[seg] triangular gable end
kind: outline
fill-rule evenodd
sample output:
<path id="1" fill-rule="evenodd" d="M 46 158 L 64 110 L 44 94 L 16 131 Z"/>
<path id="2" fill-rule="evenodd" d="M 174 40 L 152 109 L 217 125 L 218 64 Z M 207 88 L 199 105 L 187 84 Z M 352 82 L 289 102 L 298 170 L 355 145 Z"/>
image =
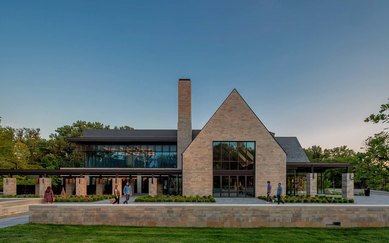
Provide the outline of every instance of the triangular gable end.
<path id="1" fill-rule="evenodd" d="M 225 134 L 232 134 L 247 133 L 246 130 L 251 130 L 252 126 L 257 126 L 262 132 L 261 136 L 268 136 L 286 155 L 286 153 L 275 138 L 271 134 L 259 118 L 235 88 L 231 92 L 207 122 L 204 126 L 200 132 L 192 142 L 186 149 L 184 153 L 198 140 L 202 138 L 204 133 L 212 133 L 216 130 L 220 130 L 225 131 Z M 219 140 L 223 140 L 224 136 L 220 136 Z M 245 138 L 246 136 L 250 137 L 250 134 L 246 134 Z M 252 137 L 256 137 L 254 133 Z M 233 135 L 232 137 L 237 137 Z"/>

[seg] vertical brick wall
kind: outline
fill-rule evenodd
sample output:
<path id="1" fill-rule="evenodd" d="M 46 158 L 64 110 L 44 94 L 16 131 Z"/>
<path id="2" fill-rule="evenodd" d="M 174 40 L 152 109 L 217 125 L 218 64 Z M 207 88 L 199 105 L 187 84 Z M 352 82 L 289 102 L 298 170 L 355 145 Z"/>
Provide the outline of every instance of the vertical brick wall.
<path id="1" fill-rule="evenodd" d="M 150 178 L 148 179 L 149 185 L 149 194 L 150 196 L 154 196 L 158 195 L 158 179 L 156 178 Z"/>
<path id="2" fill-rule="evenodd" d="M 286 177 L 286 155 L 280 146 L 236 90 L 233 90 L 216 112 L 189 146 L 184 153 L 183 158 L 183 195 L 212 195 L 213 172 L 212 141 L 256 141 L 255 171 L 255 196 L 266 195 L 266 186 L 268 179 L 274 185 L 281 183 L 285 189 Z"/>
<path id="3" fill-rule="evenodd" d="M 17 182 L 16 178 L 3 178 L 3 195 L 16 195 L 17 193 Z"/>
<path id="4" fill-rule="evenodd" d="M 37 183 L 35 186 L 35 194 L 38 196 L 43 197 L 46 190 L 48 186 L 52 187 L 51 178 L 38 178 Z"/>
<path id="5" fill-rule="evenodd" d="M 80 178 L 76 178 L 76 196 L 86 196 L 87 194 L 87 179 L 84 177 L 78 177 Z"/>
<path id="6" fill-rule="evenodd" d="M 104 193 L 105 184 L 103 179 L 101 178 L 97 178 L 96 181 L 96 195 L 103 195 Z"/>
<path id="7" fill-rule="evenodd" d="M 342 176 L 342 196 L 343 198 L 352 199 L 354 196 L 354 174 L 352 173 L 343 173 Z"/>
<path id="8" fill-rule="evenodd" d="M 192 136 L 191 113 L 191 81 L 188 79 L 180 79 L 178 83 L 178 121 L 177 128 L 178 126 L 177 133 L 177 168 L 180 169 L 182 168 L 182 157 L 181 155 L 183 152 L 192 141 Z"/>
<path id="9" fill-rule="evenodd" d="M 307 182 L 306 189 L 307 196 L 313 196 L 317 195 L 317 173 L 307 173 L 306 176 L 306 184 Z"/>

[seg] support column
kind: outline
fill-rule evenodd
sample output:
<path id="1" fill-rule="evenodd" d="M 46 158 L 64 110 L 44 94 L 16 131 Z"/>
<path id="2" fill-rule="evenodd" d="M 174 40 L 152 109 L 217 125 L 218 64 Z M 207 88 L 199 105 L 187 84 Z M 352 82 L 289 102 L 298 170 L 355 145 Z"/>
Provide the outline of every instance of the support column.
<path id="1" fill-rule="evenodd" d="M 17 193 L 17 183 L 16 178 L 3 178 L 3 195 L 16 195 Z"/>
<path id="2" fill-rule="evenodd" d="M 96 195 L 102 195 L 104 194 L 104 190 L 105 186 L 104 179 L 100 178 L 96 178 Z"/>
<path id="3" fill-rule="evenodd" d="M 149 178 L 149 194 L 150 196 L 154 196 L 158 195 L 158 179 L 156 178 Z"/>
<path id="4" fill-rule="evenodd" d="M 65 191 L 67 196 L 69 196 L 74 195 L 75 187 L 75 179 L 73 178 L 69 178 L 65 180 Z"/>
<path id="5" fill-rule="evenodd" d="M 44 196 L 44 192 L 46 191 L 47 187 L 52 186 L 51 179 L 52 178 L 38 178 L 37 182 L 35 186 L 35 193 L 37 196 L 42 197 Z"/>
<path id="6" fill-rule="evenodd" d="M 115 185 L 118 185 L 118 189 L 120 193 L 121 196 L 122 194 L 122 178 L 118 178 L 119 177 L 115 178 L 112 178 L 112 194 L 114 194 Z"/>
<path id="7" fill-rule="evenodd" d="M 87 194 L 87 179 L 84 177 L 79 177 L 77 178 L 76 179 L 76 196 L 86 196 Z"/>
<path id="8" fill-rule="evenodd" d="M 306 176 L 306 192 L 307 196 L 313 197 L 317 195 L 317 173 L 307 173 Z"/>
<path id="9" fill-rule="evenodd" d="M 348 199 L 353 199 L 354 195 L 354 173 L 343 173 L 342 176 L 342 197 Z"/>
<path id="10" fill-rule="evenodd" d="M 137 186 L 136 184 L 137 188 L 137 192 L 138 194 L 142 193 L 142 177 L 141 176 L 137 176 Z"/>

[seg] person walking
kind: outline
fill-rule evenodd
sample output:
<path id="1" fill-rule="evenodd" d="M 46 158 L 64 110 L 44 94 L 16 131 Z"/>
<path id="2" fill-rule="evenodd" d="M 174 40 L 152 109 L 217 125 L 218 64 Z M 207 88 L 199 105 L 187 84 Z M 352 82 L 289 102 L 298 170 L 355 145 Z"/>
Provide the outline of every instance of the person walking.
<path id="1" fill-rule="evenodd" d="M 273 200 L 271 198 L 271 191 L 272 187 L 270 181 L 267 181 L 267 202 L 273 202 Z"/>
<path id="2" fill-rule="evenodd" d="M 54 195 L 53 191 L 50 186 L 48 186 L 44 193 L 44 202 L 50 204 L 54 202 Z"/>
<path id="3" fill-rule="evenodd" d="M 128 204 L 129 199 L 131 194 L 131 187 L 129 183 L 130 182 L 127 182 L 123 190 L 124 195 L 125 193 L 126 199 L 123 203 L 124 204 Z"/>
<path id="4" fill-rule="evenodd" d="M 279 205 L 281 201 L 282 203 L 283 205 L 284 203 L 281 198 L 282 192 L 282 188 L 281 183 L 278 183 L 277 194 L 277 201 Z"/>
<path id="5" fill-rule="evenodd" d="M 120 204 L 120 192 L 118 188 L 118 185 L 115 185 L 114 192 L 113 191 L 115 201 L 111 204 L 113 204 L 118 203 L 116 204 Z"/>

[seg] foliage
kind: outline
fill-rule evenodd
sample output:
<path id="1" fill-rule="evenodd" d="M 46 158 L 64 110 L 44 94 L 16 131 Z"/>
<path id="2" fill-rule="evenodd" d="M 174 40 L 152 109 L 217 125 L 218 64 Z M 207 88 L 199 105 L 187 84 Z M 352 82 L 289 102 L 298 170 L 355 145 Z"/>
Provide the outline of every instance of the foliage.
<path id="1" fill-rule="evenodd" d="M 71 125 L 67 125 L 58 128 L 50 135 L 49 140 L 41 138 L 40 133 L 40 129 L 26 128 L 17 129 L 9 127 L 4 127 L 0 126 L 0 168 L 7 169 L 37 169 L 41 168 L 52 169 L 58 169 L 61 167 L 78 167 L 82 166 L 83 157 L 81 153 L 76 150 L 76 145 L 67 141 L 68 138 L 81 136 L 84 129 L 109 129 L 110 125 L 105 125 L 99 122 L 76 121 Z M 112 129 L 125 130 L 131 130 L 134 129 L 128 126 L 115 127 Z"/>
<path id="2" fill-rule="evenodd" d="M 367 117 L 364 121 L 366 122 L 381 123 L 389 123 L 389 98 L 388 101 L 386 104 L 382 104 L 378 113 L 376 114 L 372 114 Z"/>
<path id="3" fill-rule="evenodd" d="M 377 189 L 389 190 L 389 185 L 386 185 L 386 182 L 389 177 L 389 132 L 383 131 L 370 137 L 365 141 L 366 147 L 366 151 L 364 155 L 360 156 L 359 160 L 357 164 L 357 171 L 359 171 L 359 179 L 364 180 L 366 185 L 369 187 Z M 376 114 L 372 114 L 365 119 L 365 122 L 382 123 L 389 123 L 389 102 L 385 103 L 387 104 L 382 104 L 378 113 Z"/>
<path id="4" fill-rule="evenodd" d="M 134 202 L 205 202 L 209 203 L 212 202 L 216 202 L 215 198 L 212 195 L 200 197 L 202 196 L 188 196 L 190 197 L 182 196 L 173 196 L 163 195 L 159 195 L 157 196 L 141 196 L 136 198 Z"/>
<path id="5" fill-rule="evenodd" d="M 46 242 L 150 242 L 264 242 L 268 243 L 277 242 L 361 242 L 389 242 L 389 228 L 268 228 L 264 227 L 260 228 L 220 228 L 208 227 L 200 228 L 178 227 L 141 227 L 119 226 L 111 226 L 61 225 L 25 224 L 0 229 L 0 242 L 43 242 L 42 238 Z"/>
<path id="6" fill-rule="evenodd" d="M 354 163 L 357 159 L 356 155 L 357 153 L 351 149 L 346 146 L 342 146 L 329 149 L 323 149 L 319 146 L 315 145 L 311 147 L 304 150 L 308 157 L 311 162 L 338 163 Z M 324 188 L 332 187 L 337 188 L 341 187 L 341 179 L 342 173 L 346 173 L 345 169 L 328 169 L 323 173 L 324 181 Z"/>
<path id="7" fill-rule="evenodd" d="M 354 203 L 354 199 L 346 199 L 338 197 L 320 196 L 311 197 L 307 196 L 282 196 L 281 198 L 283 202 L 288 203 Z M 267 200 L 267 196 L 259 196 L 258 199 L 264 200 L 266 201 Z M 273 196 L 273 200 L 276 201 L 276 196 Z"/>
<path id="8" fill-rule="evenodd" d="M 358 159 L 355 165 L 355 179 L 364 183 L 364 186 L 371 188 L 388 190 L 385 188 L 385 181 L 389 176 L 389 134 L 382 132 L 380 133 L 368 138 L 366 141 L 366 152 L 358 155 Z"/>
<path id="9" fill-rule="evenodd" d="M 113 195 L 98 195 L 80 196 L 75 196 L 73 195 L 69 197 L 55 196 L 55 198 L 54 202 L 92 202 L 105 200 L 114 198 L 113 197 Z"/>
<path id="10" fill-rule="evenodd" d="M 349 163 L 355 160 L 355 155 L 356 155 L 355 151 L 354 151 L 346 146 L 342 146 L 329 149 L 324 149 L 324 150 L 319 146 L 315 145 L 311 147 L 304 150 L 308 157 L 311 162 L 324 162 L 331 163 L 329 162 L 340 163 Z"/>

